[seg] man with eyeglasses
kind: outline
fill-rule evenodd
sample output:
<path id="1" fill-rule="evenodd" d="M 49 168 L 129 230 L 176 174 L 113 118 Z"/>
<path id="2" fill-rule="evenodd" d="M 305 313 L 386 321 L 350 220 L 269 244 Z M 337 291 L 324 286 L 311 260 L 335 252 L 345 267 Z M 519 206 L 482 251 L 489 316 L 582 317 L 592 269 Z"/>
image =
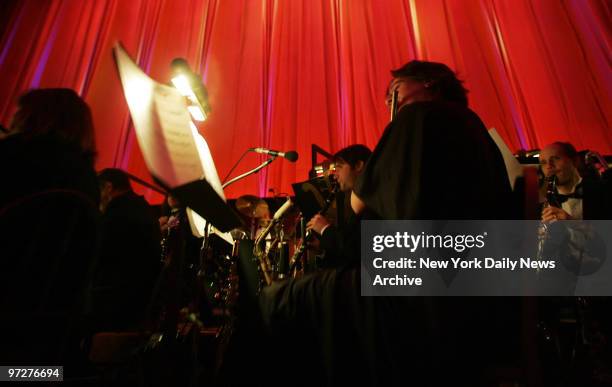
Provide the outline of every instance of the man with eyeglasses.
<path id="1" fill-rule="evenodd" d="M 383 219 L 504 219 L 510 216 L 508 211 L 511 192 L 502 156 L 478 115 L 468 108 L 467 91 L 451 69 L 441 63 L 418 61 L 414 60 L 391 72 L 393 77 L 386 102 L 390 106 L 392 92 L 397 92 L 398 113 L 385 130 L 364 172 L 357 181 L 353 192 L 352 205 L 357 214 L 367 208 Z"/>

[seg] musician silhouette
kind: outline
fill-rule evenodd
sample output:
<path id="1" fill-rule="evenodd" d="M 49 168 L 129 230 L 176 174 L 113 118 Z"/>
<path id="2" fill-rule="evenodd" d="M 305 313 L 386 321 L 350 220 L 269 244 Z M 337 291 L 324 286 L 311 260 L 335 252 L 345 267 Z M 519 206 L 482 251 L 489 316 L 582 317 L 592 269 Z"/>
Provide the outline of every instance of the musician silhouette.
<path id="1" fill-rule="evenodd" d="M 359 233 L 359 223 L 354 212 L 350 207 L 349 197 L 355 182 L 364 169 L 371 152 L 365 145 L 357 144 L 342 149 L 334 154 L 333 160 L 335 164 L 336 177 L 340 192 L 336 193 L 337 219 L 337 224 L 333 225 L 323 214 L 315 214 L 306 227 L 316 232 L 320 241 L 320 246 L 325 252 L 325 258 L 322 262 L 322 267 L 336 267 L 352 261 L 358 261 L 360 256 Z"/>

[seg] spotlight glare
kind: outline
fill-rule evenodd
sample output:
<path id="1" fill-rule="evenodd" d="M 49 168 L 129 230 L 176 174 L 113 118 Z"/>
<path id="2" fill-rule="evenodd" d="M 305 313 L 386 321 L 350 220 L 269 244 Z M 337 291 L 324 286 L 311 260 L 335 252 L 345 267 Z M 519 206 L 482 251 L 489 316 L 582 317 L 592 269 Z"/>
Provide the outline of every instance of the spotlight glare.
<path id="1" fill-rule="evenodd" d="M 181 94 L 182 95 L 187 97 L 191 99 L 195 99 L 195 95 L 193 92 L 189 82 L 186 76 L 181 74 L 177 75 L 177 76 L 173 77 L 171 81 L 176 88 L 178 89 Z"/>

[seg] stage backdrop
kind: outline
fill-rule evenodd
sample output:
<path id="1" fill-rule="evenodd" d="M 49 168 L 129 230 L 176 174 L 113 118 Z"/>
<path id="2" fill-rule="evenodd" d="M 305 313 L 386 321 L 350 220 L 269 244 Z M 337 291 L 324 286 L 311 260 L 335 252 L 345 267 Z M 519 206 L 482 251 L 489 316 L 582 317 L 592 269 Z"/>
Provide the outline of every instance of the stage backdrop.
<path id="1" fill-rule="evenodd" d="M 134 134 L 110 51 L 115 41 L 121 41 L 140 66 L 156 80 L 166 82 L 170 77 L 169 64 L 174 57 L 185 57 L 208 86 L 212 111 L 210 119 L 198 128 L 210 145 L 221 178 L 248 147 L 262 146 L 280 150 L 298 150 L 301 158 L 295 165 L 279 158 L 270 168 L 227 189 L 229 198 L 248 193 L 262 196 L 290 192 L 290 183 L 305 179 L 310 165 L 310 147 L 313 142 L 332 152 L 356 142 L 374 147 L 389 117 L 383 103 L 390 70 L 414 58 L 448 63 L 466 81 L 472 108 L 480 115 L 488 127 L 495 127 L 513 150 L 535 148 L 556 140 L 570 141 L 579 147 L 612 154 L 611 109 L 611 2 L 604 0 L 371 0 L 260 0 L 205 1 L 187 0 L 23 0 L 1 2 L 0 11 L 0 122 L 8 126 L 18 94 L 35 87 L 73 87 L 92 107 L 97 134 L 98 167 L 120 167 L 149 180 Z M 263 157 L 250 153 L 236 171 L 241 172 L 258 164 Z M 149 192 L 141 190 L 151 199 L 160 199 Z"/>

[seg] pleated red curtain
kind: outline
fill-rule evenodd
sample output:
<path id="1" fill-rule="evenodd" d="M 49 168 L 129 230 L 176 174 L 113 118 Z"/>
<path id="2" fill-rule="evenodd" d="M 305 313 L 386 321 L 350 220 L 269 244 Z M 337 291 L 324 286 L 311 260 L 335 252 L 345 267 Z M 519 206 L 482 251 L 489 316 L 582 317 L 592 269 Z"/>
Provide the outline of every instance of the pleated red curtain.
<path id="1" fill-rule="evenodd" d="M 605 0 L 312 0 L 306 1 L 130 0 L 23 0 L 4 3 L 0 9 L 0 122 L 8 126 L 18 95 L 32 87 L 71 87 L 84 96 L 92 108 L 97 132 L 98 168 L 117 166 L 148 180 L 148 175 L 137 144 L 111 54 L 113 44 L 120 40 L 139 65 L 157 81 L 169 81 L 171 59 L 184 56 L 207 84 L 213 114 L 199 129 L 209 144 L 222 177 L 248 147 L 259 146 L 300 152 L 300 160 L 294 165 L 280 159 L 258 175 L 250 177 L 228 189 L 227 196 L 291 192 L 290 184 L 305 179 L 310 165 L 310 146 L 314 143 L 332 151 L 357 142 L 374 147 L 389 117 L 382 102 L 390 70 L 414 58 L 444 62 L 456 69 L 470 91 L 470 106 L 481 116 L 488 127 L 495 127 L 513 149 L 534 148 L 558 140 L 570 141 L 578 147 L 612 154 L 611 110 L 611 4 Z M 256 166 L 263 158 L 253 154 L 247 156 L 238 171 Z"/>

